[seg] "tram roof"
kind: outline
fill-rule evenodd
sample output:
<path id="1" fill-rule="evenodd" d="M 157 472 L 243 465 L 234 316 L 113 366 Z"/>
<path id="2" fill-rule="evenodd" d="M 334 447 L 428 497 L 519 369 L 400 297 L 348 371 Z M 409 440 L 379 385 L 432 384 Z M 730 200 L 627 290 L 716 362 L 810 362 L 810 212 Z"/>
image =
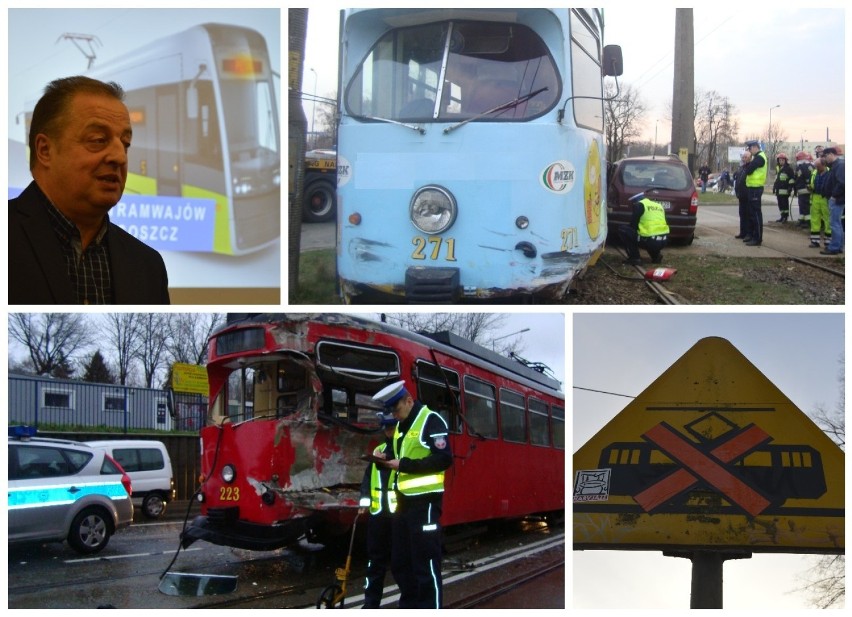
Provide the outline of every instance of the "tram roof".
<path id="1" fill-rule="evenodd" d="M 457 351 L 454 355 L 464 354 L 478 359 L 480 363 L 497 367 L 534 382 L 541 387 L 548 388 L 561 395 L 561 382 L 517 360 L 509 358 L 451 332 L 425 333 L 414 332 L 385 323 L 354 315 L 329 313 L 307 314 L 232 313 L 227 315 L 227 322 L 225 326 L 214 333 L 214 336 L 226 328 L 241 323 L 272 323 L 280 321 L 315 321 L 331 326 L 362 326 L 373 330 L 378 329 L 392 335 L 435 348 L 448 347 Z"/>

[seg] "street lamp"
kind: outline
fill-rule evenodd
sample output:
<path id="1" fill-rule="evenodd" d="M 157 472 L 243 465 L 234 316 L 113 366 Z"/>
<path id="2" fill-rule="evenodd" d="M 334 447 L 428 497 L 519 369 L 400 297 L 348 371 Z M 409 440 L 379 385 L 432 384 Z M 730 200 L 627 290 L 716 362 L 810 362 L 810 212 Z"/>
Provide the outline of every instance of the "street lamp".
<path id="1" fill-rule="evenodd" d="M 312 136 L 314 132 L 316 101 L 317 81 L 318 77 L 317 72 L 312 68 L 308 68 L 314 75 L 313 101 L 312 102 L 312 115 L 310 133 L 311 131 Z M 314 145 L 316 145 L 316 138 L 314 135 Z"/>
<path id="2" fill-rule="evenodd" d="M 496 351 L 495 345 L 496 341 L 529 331 L 531 328 L 524 328 L 524 329 L 502 336 L 492 339 L 492 351 Z"/>
<path id="3" fill-rule="evenodd" d="M 659 119 L 655 120 L 655 131 L 654 148 L 653 153 L 654 157 L 656 155 L 657 141 L 657 135 Z"/>
<path id="4" fill-rule="evenodd" d="M 771 132 L 771 127 L 772 123 L 771 120 L 772 114 L 772 110 L 780 107 L 780 104 L 773 107 L 769 108 L 769 126 L 767 138 L 768 143 L 772 146 L 772 154 L 774 157 L 774 144 Z"/>
<path id="5" fill-rule="evenodd" d="M 768 140 L 770 141 L 772 140 L 771 131 L 771 127 L 772 123 L 771 120 L 772 114 L 772 110 L 780 107 L 780 103 L 779 105 L 775 105 L 774 107 L 769 108 L 769 125 Z"/>

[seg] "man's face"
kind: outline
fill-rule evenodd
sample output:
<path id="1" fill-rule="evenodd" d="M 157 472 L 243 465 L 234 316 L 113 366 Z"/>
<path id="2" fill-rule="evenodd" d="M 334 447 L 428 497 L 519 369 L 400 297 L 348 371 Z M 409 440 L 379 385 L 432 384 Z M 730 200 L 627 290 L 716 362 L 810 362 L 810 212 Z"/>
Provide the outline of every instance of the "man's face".
<path id="1" fill-rule="evenodd" d="M 119 200 L 123 192 L 127 176 L 127 151 L 130 146 L 132 134 L 128 110 L 121 101 L 105 95 L 78 93 L 72 100 L 66 122 L 59 137 L 55 140 L 43 135 L 37 136 L 37 147 L 40 153 L 44 151 L 50 153 L 43 161 L 49 186 L 46 192 L 57 207 L 74 221 L 76 215 L 87 216 L 107 213 Z"/>
<path id="2" fill-rule="evenodd" d="M 393 416 L 399 421 L 405 420 L 408 416 L 413 406 L 413 400 L 411 396 L 405 396 L 396 403 L 392 410 Z"/>

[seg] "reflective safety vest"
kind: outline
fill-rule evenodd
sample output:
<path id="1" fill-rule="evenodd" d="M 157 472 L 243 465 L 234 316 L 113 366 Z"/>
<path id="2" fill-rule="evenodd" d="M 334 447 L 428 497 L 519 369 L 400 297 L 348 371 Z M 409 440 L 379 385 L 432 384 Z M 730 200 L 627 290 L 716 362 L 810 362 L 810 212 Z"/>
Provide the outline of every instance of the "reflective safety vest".
<path id="1" fill-rule="evenodd" d="M 664 208 L 660 203 L 647 198 L 643 198 L 640 203 L 644 206 L 644 212 L 639 220 L 638 231 L 640 237 L 650 237 L 667 235 L 670 231 L 666 221 Z"/>
<path id="2" fill-rule="evenodd" d="M 766 155 L 763 151 L 759 151 L 756 156 L 758 156 L 762 158 L 764 162 L 763 166 L 758 168 L 746 176 L 746 186 L 750 188 L 763 188 L 765 185 L 768 168 L 768 163 Z"/>
<path id="3" fill-rule="evenodd" d="M 420 410 L 416 419 L 403 438 L 401 448 L 399 444 L 400 438 L 399 425 L 397 425 L 393 440 L 395 459 L 407 458 L 416 460 L 425 458 L 430 455 L 431 451 L 422 434 L 429 416 L 434 415 L 443 420 L 440 415 L 423 406 Z M 444 471 L 416 474 L 401 472 L 392 473 L 391 485 L 404 495 L 409 496 L 444 492 Z"/>
<path id="4" fill-rule="evenodd" d="M 372 469 L 370 485 L 370 513 L 374 515 L 379 514 L 382 510 L 382 497 L 383 493 L 387 492 L 388 508 L 391 513 L 396 512 L 396 496 L 393 490 L 389 491 L 387 486 L 382 486 L 382 477 L 378 464 L 372 464 Z M 384 453 L 388 444 L 385 443 L 375 448 L 374 453 Z M 391 480 L 389 476 L 389 485 Z"/>

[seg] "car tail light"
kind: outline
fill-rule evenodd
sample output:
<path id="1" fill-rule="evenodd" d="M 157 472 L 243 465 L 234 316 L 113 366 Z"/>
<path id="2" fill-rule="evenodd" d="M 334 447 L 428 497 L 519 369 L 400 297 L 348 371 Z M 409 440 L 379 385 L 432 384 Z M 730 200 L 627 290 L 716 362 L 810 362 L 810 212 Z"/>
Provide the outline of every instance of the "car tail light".
<path id="1" fill-rule="evenodd" d="M 122 475 L 122 479 L 121 482 L 127 492 L 128 496 L 132 496 L 132 488 L 131 479 L 120 464 L 113 458 L 107 454 L 105 454 L 105 458 L 109 459 L 120 471 Z"/>
<path id="2" fill-rule="evenodd" d="M 699 197 L 697 192 L 693 192 L 692 199 L 691 197 L 690 203 L 689 214 L 694 216 L 697 212 L 699 201 Z"/>
<path id="3" fill-rule="evenodd" d="M 128 496 L 132 496 L 132 489 L 131 480 L 129 476 L 125 473 L 123 473 L 121 482 L 127 492 Z"/>

